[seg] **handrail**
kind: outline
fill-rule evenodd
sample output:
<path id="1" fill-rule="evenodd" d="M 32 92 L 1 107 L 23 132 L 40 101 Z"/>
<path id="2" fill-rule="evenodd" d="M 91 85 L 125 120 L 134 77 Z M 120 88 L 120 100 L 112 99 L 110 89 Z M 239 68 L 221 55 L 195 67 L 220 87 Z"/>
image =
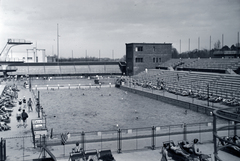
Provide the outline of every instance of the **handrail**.
<path id="1" fill-rule="evenodd" d="M 227 108 L 217 109 L 213 111 L 214 120 L 213 123 L 214 123 L 213 127 L 213 131 L 214 147 L 214 153 L 215 161 L 221 161 L 221 160 L 218 155 L 218 151 L 226 146 L 220 147 L 218 147 L 217 144 L 217 139 L 222 140 L 223 140 L 220 136 L 217 135 L 217 131 L 227 127 L 234 127 L 234 134 L 236 131 L 236 127 L 240 126 L 238 125 L 236 125 L 236 123 L 240 123 L 240 119 L 238 114 L 231 113 L 231 117 L 224 115 L 223 114 L 227 112 L 230 113 L 230 112 L 226 110 L 230 110 L 240 108 L 240 106 L 236 106 L 238 107 L 233 107 Z M 227 120 L 231 121 L 235 121 L 235 125 L 230 125 L 217 128 L 216 125 L 217 120 L 216 122 L 217 117 Z M 226 142 L 232 145 L 240 147 L 240 146 L 234 143 L 230 142 L 226 140 L 224 140 Z"/>

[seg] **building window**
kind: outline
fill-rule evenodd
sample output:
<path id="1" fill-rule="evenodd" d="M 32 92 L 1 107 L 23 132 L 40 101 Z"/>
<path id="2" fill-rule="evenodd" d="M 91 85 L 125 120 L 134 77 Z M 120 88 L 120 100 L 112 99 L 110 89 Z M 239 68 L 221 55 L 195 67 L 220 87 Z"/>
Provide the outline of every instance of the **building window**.
<path id="1" fill-rule="evenodd" d="M 155 50 L 155 46 L 153 46 L 153 52 L 155 52 L 156 48 Z"/>
<path id="2" fill-rule="evenodd" d="M 155 63 L 155 58 L 153 58 L 153 63 Z"/>
<path id="3" fill-rule="evenodd" d="M 159 62 L 161 62 L 161 58 L 159 58 Z"/>
<path id="4" fill-rule="evenodd" d="M 137 51 L 143 51 L 143 47 L 142 46 L 138 46 L 134 49 Z"/>
<path id="5" fill-rule="evenodd" d="M 156 58 L 156 63 L 158 63 L 158 58 Z"/>
<path id="6" fill-rule="evenodd" d="M 143 62 L 143 58 L 137 58 L 136 57 L 135 62 Z"/>
<path id="7" fill-rule="evenodd" d="M 28 60 L 32 60 L 32 57 L 27 57 Z"/>

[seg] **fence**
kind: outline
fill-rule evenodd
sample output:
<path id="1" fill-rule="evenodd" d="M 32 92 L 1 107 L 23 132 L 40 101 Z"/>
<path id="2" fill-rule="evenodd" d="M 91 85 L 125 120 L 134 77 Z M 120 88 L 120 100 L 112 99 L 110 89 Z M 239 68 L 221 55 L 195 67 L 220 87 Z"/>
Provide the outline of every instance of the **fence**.
<path id="1" fill-rule="evenodd" d="M 124 129 L 120 129 L 101 131 L 70 133 L 70 137 L 69 137 L 64 145 L 62 143 L 62 134 L 58 134 L 46 135 L 46 139 L 47 140 L 43 139 L 45 135 L 41 135 L 37 136 L 38 140 L 36 143 L 36 147 L 34 147 L 34 143 L 33 136 L 26 136 L 6 138 L 1 138 L 1 145 L 5 146 L 5 152 L 1 153 L 1 158 L 3 153 L 5 155 L 5 159 L 12 160 L 28 160 L 35 159 L 39 157 L 41 153 L 41 147 L 47 146 L 52 153 L 57 158 L 69 157 L 69 153 L 71 152 L 73 147 L 75 147 L 75 143 L 78 141 L 84 150 L 89 150 L 94 149 L 98 150 L 111 149 L 112 152 L 122 153 L 128 151 L 145 150 L 149 150 L 159 149 L 164 141 L 172 140 L 176 143 L 182 140 L 187 140 L 191 142 L 193 139 L 197 138 L 200 143 L 207 143 L 213 141 L 213 133 L 212 135 L 213 126 L 212 122 L 202 122 L 204 123 L 184 124 L 162 126 L 158 126 L 138 128 Z M 218 132 L 223 136 L 228 136 L 232 133 L 233 129 L 228 128 Z M 4 151 L 3 148 L 1 148 L 1 151 Z M 48 157 L 46 153 L 46 157 Z"/>
<path id="2" fill-rule="evenodd" d="M 172 140 L 176 142 L 183 140 L 187 140 L 191 141 L 197 137 L 201 143 L 212 142 L 212 123 L 203 122 L 205 123 L 189 124 L 183 124 L 162 126 L 158 126 L 139 128 L 125 129 L 121 129 L 102 131 L 83 132 L 75 133 L 70 133 L 70 138 L 67 139 L 66 143 L 62 146 L 62 134 L 54 134 L 51 140 L 49 135 L 47 138 L 46 145 L 51 147 L 55 156 L 60 157 L 68 156 L 69 152 L 71 152 L 73 147 L 75 147 L 75 143 L 79 142 L 84 150 L 95 149 L 101 150 L 106 149 L 110 149 L 114 152 L 121 153 L 126 151 L 145 150 L 149 149 L 153 150 L 161 147 L 163 142 L 167 140 Z M 42 141 L 37 144 L 37 147 L 42 147 L 43 145 Z M 41 138 L 44 136 L 40 136 L 41 140 L 43 140 L 45 140 Z"/>
<path id="3" fill-rule="evenodd" d="M 1 137 L 0 148 L 0 161 L 2 161 L 6 160 L 6 140 L 2 138 Z"/>

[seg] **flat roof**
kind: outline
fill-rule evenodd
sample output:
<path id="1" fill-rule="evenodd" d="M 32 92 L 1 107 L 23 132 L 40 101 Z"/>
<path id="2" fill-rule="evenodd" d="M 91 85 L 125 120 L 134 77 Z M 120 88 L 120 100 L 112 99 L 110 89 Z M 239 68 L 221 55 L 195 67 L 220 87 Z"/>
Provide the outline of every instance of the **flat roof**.
<path id="1" fill-rule="evenodd" d="M 23 61 L 0 61 L 0 65 L 4 65 L 15 64 L 23 64 L 25 62 Z"/>
<path id="2" fill-rule="evenodd" d="M 146 43 L 142 42 L 144 43 L 126 43 L 126 45 L 172 45 L 172 43 Z"/>

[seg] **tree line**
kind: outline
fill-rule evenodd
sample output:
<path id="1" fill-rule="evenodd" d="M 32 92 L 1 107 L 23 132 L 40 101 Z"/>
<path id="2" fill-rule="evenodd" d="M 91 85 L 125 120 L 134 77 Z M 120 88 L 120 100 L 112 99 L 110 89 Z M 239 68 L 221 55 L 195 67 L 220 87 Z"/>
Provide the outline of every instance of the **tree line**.
<path id="1" fill-rule="evenodd" d="M 214 48 L 210 50 L 206 49 L 200 49 L 202 50 L 195 49 L 193 50 L 180 53 L 178 52 L 176 48 L 172 48 L 172 58 L 207 58 L 211 57 L 214 58 L 214 52 L 217 51 L 237 51 L 239 54 L 240 49 L 240 45 L 238 42 L 235 46 L 234 44 L 229 47 L 226 45 L 221 47 L 221 43 L 219 39 L 215 44 L 214 42 Z"/>

